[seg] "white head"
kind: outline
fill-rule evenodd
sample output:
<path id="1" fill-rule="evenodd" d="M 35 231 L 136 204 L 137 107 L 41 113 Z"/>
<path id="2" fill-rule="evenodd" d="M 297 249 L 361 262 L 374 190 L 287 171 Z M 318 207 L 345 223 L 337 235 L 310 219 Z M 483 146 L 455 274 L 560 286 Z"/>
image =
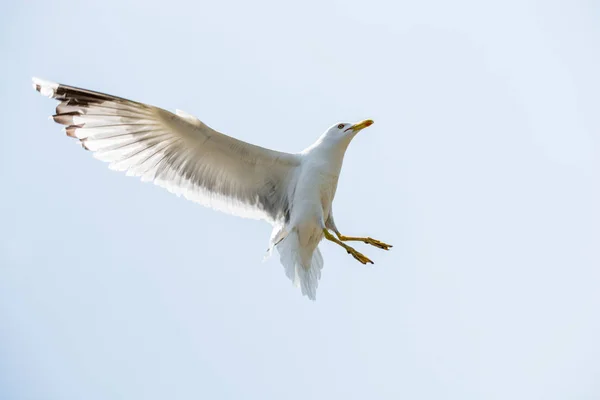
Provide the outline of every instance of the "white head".
<path id="1" fill-rule="evenodd" d="M 373 120 L 368 119 L 355 124 L 349 123 L 338 123 L 330 127 L 317 141 L 312 147 L 315 147 L 331 149 L 338 149 L 344 152 L 351 140 L 355 137 L 358 132 L 374 123 Z"/>

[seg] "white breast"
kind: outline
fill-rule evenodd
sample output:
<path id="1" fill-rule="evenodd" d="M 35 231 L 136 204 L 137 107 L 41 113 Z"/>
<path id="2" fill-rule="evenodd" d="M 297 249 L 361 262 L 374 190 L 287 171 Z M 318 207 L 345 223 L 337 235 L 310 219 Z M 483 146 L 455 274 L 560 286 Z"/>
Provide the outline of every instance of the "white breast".
<path id="1" fill-rule="evenodd" d="M 293 202 L 292 219 L 295 214 L 305 220 L 309 215 L 314 218 L 320 220 L 325 221 L 329 215 L 337 187 L 340 172 L 342 163 L 343 154 L 338 156 L 329 152 L 317 151 L 313 151 L 304 155 L 298 178 Z"/>

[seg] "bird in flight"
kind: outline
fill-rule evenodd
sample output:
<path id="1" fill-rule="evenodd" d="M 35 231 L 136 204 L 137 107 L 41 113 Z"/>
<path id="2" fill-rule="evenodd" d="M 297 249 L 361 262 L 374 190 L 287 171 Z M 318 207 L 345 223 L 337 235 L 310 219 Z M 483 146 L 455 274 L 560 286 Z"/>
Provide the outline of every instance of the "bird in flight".
<path id="1" fill-rule="evenodd" d="M 66 135 L 79 140 L 84 149 L 93 152 L 94 157 L 110 163 L 109 168 L 152 182 L 199 204 L 242 217 L 267 220 L 273 227 L 267 255 L 276 247 L 287 276 L 300 289 L 302 294 L 314 301 L 324 261 L 318 246 L 323 238 L 340 246 L 362 264 L 374 263 L 369 259 L 346 242 L 362 242 L 387 251 L 393 246 L 369 237 L 344 236 L 337 228 L 333 218 L 332 205 L 345 152 L 350 142 L 357 133 L 373 124 L 372 119 L 356 123 L 339 123 L 332 126 L 319 137 L 316 142 L 301 152 L 293 154 L 271 150 L 244 142 L 214 130 L 195 117 L 179 110 L 174 113 L 146 104 L 102 93 L 33 78 L 33 87 L 43 95 L 59 100 L 53 120 L 65 126 Z"/>

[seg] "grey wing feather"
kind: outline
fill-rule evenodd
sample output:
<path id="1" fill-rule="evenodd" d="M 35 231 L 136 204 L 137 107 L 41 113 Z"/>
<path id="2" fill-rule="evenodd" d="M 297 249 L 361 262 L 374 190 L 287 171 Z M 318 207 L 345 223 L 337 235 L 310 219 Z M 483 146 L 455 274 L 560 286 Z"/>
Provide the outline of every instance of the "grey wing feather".
<path id="1" fill-rule="evenodd" d="M 84 148 L 93 152 L 96 158 L 110 163 L 110 168 L 150 181 L 188 199 L 209 207 L 232 214 L 248 218 L 263 219 L 276 223 L 290 217 L 289 185 L 300 162 L 298 155 L 275 151 L 247 143 L 220 133 L 209 127 L 196 118 L 180 111 L 173 113 L 160 108 L 110 95 L 33 78 L 33 87 L 42 94 L 60 101 L 53 119 L 58 123 L 65 125 L 67 135 L 79 140 Z"/>

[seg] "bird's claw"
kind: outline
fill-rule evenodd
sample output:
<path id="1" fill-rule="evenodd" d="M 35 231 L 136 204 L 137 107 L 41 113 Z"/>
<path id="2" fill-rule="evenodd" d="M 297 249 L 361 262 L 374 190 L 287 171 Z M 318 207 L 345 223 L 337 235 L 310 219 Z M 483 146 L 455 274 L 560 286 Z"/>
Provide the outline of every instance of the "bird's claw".
<path id="1" fill-rule="evenodd" d="M 363 242 L 379 248 L 384 250 L 388 250 L 393 247 L 393 246 L 380 241 L 369 237 L 367 237 Z"/>
<path id="2" fill-rule="evenodd" d="M 353 249 L 348 249 L 347 252 L 352 255 L 355 259 L 365 265 L 369 263 L 372 264 L 374 264 L 372 260 L 365 256 L 361 253 Z"/>

